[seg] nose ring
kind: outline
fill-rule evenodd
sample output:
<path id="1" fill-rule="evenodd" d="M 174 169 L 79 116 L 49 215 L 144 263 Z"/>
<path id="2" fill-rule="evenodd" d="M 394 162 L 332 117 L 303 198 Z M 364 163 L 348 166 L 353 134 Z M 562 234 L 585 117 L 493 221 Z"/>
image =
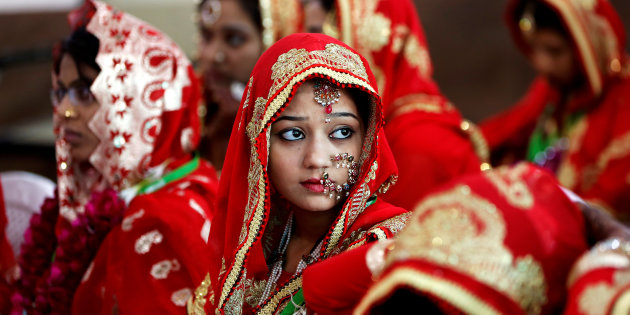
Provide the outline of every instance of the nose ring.
<path id="1" fill-rule="evenodd" d="M 64 117 L 67 118 L 75 118 L 76 116 L 76 111 L 74 109 L 70 108 L 64 111 Z"/>
<path id="2" fill-rule="evenodd" d="M 222 63 L 226 60 L 226 56 L 224 52 L 220 51 L 219 51 L 215 54 L 214 61 L 218 63 Z"/>

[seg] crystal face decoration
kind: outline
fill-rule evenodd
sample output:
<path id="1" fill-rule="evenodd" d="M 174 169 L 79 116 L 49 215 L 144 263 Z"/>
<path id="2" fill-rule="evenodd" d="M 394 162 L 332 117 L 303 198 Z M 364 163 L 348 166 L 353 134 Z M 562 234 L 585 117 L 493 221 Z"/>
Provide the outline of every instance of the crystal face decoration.
<path id="1" fill-rule="evenodd" d="M 324 185 L 324 189 L 323 193 L 331 199 L 334 198 L 340 200 L 342 196 L 348 196 L 352 184 L 356 183 L 358 174 L 358 163 L 355 161 L 353 156 L 347 153 L 343 153 L 330 156 L 330 160 L 334 163 L 336 163 L 336 168 L 348 168 L 348 181 L 342 184 L 338 184 L 333 180 L 329 179 L 329 174 L 325 171 L 324 171 L 319 183 Z"/>
<path id="2" fill-rule="evenodd" d="M 324 107 L 327 115 L 324 122 L 329 123 L 330 121 L 330 115 L 332 112 L 332 105 L 338 102 L 340 98 L 340 93 L 339 89 L 327 81 L 323 80 L 317 80 L 314 85 L 314 100 L 319 104 Z"/>

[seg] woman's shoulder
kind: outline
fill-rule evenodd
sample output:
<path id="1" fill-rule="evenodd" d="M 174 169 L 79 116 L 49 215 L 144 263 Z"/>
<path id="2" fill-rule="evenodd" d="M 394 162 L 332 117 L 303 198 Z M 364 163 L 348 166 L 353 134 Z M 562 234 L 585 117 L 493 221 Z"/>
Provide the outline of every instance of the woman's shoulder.
<path id="1" fill-rule="evenodd" d="M 181 179 L 168 184 L 159 190 L 151 193 L 136 196 L 130 203 L 123 220 L 123 230 L 125 225 L 135 221 L 143 221 L 143 224 L 160 225 L 175 229 L 197 223 L 203 224 L 211 219 L 213 202 L 218 184 L 213 168 L 210 173 L 208 169 L 204 170 L 202 164 L 197 170 Z"/>

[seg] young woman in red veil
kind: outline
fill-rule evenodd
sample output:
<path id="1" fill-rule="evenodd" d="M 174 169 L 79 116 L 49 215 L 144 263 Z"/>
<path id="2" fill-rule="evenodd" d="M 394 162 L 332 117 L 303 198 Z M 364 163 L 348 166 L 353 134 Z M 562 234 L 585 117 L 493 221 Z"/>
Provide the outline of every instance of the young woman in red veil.
<path id="1" fill-rule="evenodd" d="M 197 289 L 189 307 L 190 313 L 258 313 L 265 314 L 297 311 L 304 308 L 301 273 L 310 264 L 372 241 L 391 237 L 403 226 L 407 216 L 406 211 L 382 201 L 378 196 L 386 191 L 395 177 L 396 167 L 382 130 L 383 122 L 381 102 L 377 92 L 376 81 L 366 60 L 346 45 L 325 35 L 313 34 L 295 34 L 282 39 L 265 51 L 254 68 L 234 125 L 219 190 L 219 197 L 210 240 L 212 262 L 209 275 Z"/>
<path id="2" fill-rule="evenodd" d="M 44 201 L 41 214 L 33 217 L 18 261 L 21 273 L 12 296 L 12 314 L 110 314 L 114 313 L 151 314 L 184 312 L 185 303 L 205 274 L 208 263 L 206 256 L 195 254 L 206 251 L 214 197 L 217 185 L 216 175 L 211 166 L 192 155 L 199 139 L 198 82 L 184 53 L 166 36 L 151 26 L 104 3 L 88 0 L 83 7 L 68 16 L 73 32 L 55 53 L 52 94 L 58 173 L 57 197 Z"/>
<path id="3" fill-rule="evenodd" d="M 626 37 L 623 25 L 611 4 L 606 0 L 579 1 L 575 0 L 511 0 L 506 14 L 508 26 L 518 46 L 528 57 L 539 75 L 521 101 L 512 108 L 484 122 L 482 128 L 493 153 L 493 161 L 500 163 L 508 163 L 514 160 L 527 159 L 555 172 L 560 182 L 586 200 L 608 210 L 619 219 L 630 220 L 630 125 L 625 121 L 630 115 L 630 65 L 625 51 Z"/>
<path id="4" fill-rule="evenodd" d="M 199 45 L 199 63 L 203 71 L 206 95 L 210 97 L 207 117 L 209 138 L 204 143 L 215 150 L 207 154 L 215 156 L 221 142 L 227 143 L 227 133 L 221 140 L 219 131 L 222 121 L 232 121 L 242 92 L 232 97 L 229 86 L 245 85 L 247 76 L 256 59 L 264 49 L 285 36 L 300 32 L 324 33 L 342 41 L 362 54 L 370 62 L 382 99 L 386 123 L 385 132 L 400 171 L 398 182 L 384 197 L 388 202 L 409 209 L 433 187 L 461 174 L 487 169 L 487 150 L 484 139 L 473 124 L 463 119 L 458 111 L 440 92 L 432 77 L 433 70 L 427 44 L 416 9 L 410 0 L 387 1 L 379 0 L 259 0 L 257 6 L 248 1 L 206 0 L 199 4 L 199 25 L 202 36 Z"/>

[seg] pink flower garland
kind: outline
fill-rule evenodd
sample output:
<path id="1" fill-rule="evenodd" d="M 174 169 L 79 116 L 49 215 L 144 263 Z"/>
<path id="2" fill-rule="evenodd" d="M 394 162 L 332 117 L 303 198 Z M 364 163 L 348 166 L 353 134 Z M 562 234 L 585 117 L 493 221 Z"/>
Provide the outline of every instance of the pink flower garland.
<path id="1" fill-rule="evenodd" d="M 18 261 L 22 275 L 15 285 L 16 289 L 12 297 L 12 315 L 22 315 L 24 310 L 31 314 L 70 314 L 73 295 L 83 276 L 96 254 L 102 242 L 110 230 L 121 222 L 126 206 L 113 189 L 107 189 L 102 192 L 94 192 L 85 207 L 85 212 L 81 214 L 72 222 L 60 222 L 60 232 L 55 236 L 55 228 L 59 215 L 59 204 L 58 197 L 47 199 L 42 206 L 42 212 L 33 216 L 30 223 L 30 227 L 25 234 L 25 239 Z"/>

